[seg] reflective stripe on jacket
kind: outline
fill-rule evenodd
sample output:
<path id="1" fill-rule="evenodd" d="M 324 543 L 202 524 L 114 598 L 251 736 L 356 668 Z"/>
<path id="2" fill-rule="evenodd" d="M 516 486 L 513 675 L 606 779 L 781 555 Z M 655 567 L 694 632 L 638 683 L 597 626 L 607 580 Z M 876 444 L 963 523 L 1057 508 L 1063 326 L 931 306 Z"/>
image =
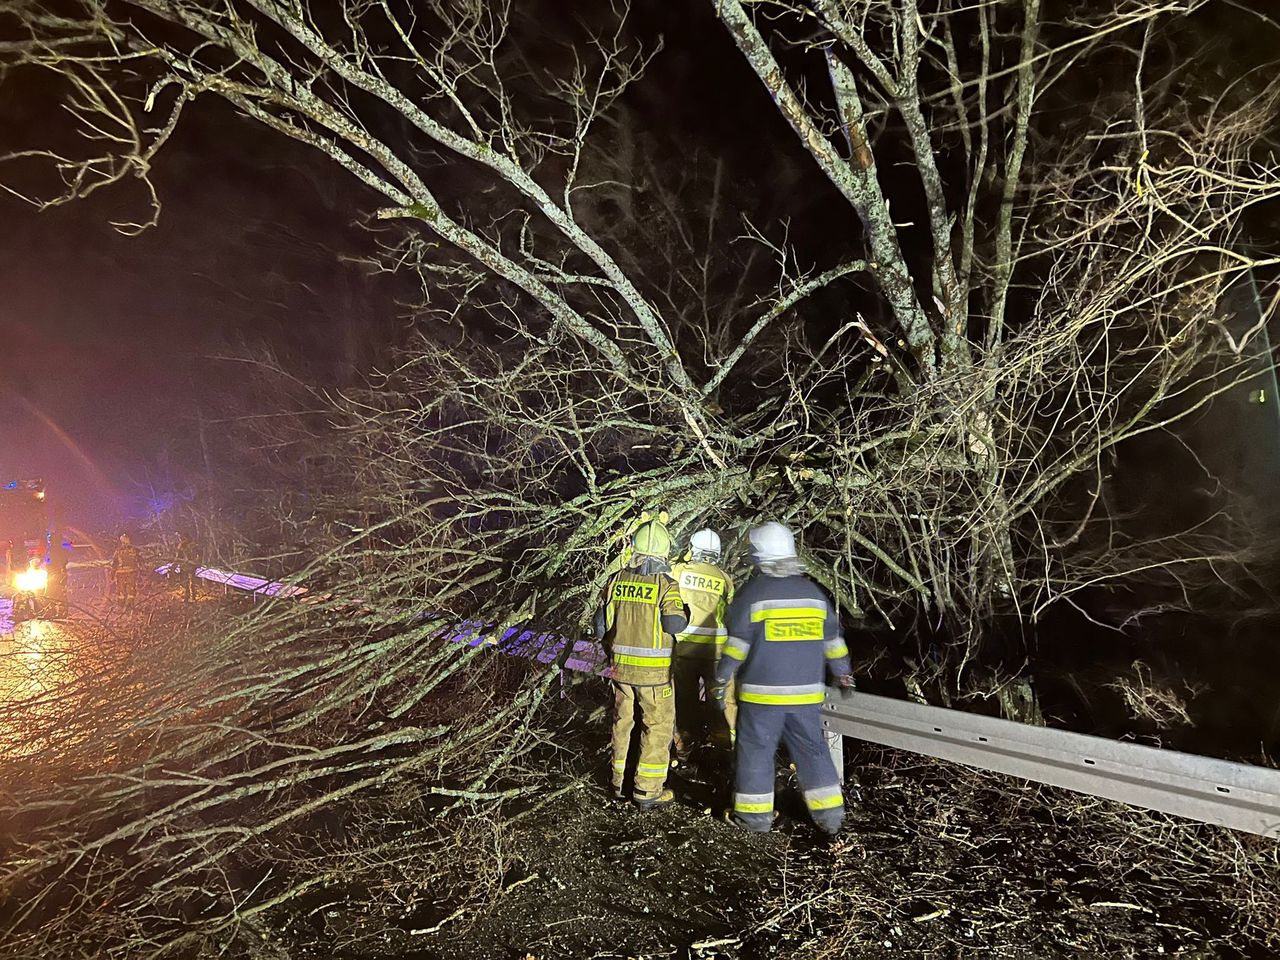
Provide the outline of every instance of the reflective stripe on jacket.
<path id="1" fill-rule="evenodd" d="M 617 573 L 607 581 L 603 599 L 605 648 L 611 659 L 613 680 L 638 686 L 655 686 L 669 683 L 675 637 L 663 628 L 663 617 L 685 619 L 685 607 L 679 588 L 668 572 L 642 572 L 634 567 Z"/>
<path id="2" fill-rule="evenodd" d="M 727 634 L 725 623 L 728 604 L 733 595 L 734 585 L 732 579 L 717 566 L 703 562 L 693 561 L 674 565 L 672 575 L 678 584 L 682 598 L 689 608 L 689 624 L 677 637 L 675 656 L 681 658 L 715 659 L 719 657 Z"/>
<path id="3" fill-rule="evenodd" d="M 716 679 L 726 683 L 737 673 L 739 703 L 784 706 L 795 706 L 822 703 L 825 697 L 824 675 L 829 668 L 834 677 L 850 673 L 848 650 L 841 633 L 838 613 L 819 586 L 803 575 L 774 577 L 758 574 L 741 589 L 729 606 L 727 620 L 728 635 Z"/>

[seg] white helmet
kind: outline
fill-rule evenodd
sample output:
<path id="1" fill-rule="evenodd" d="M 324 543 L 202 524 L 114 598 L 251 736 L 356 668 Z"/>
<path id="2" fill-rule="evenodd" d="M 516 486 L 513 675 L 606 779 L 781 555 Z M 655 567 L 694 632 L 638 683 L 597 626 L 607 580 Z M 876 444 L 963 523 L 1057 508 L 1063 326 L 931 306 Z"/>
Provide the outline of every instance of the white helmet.
<path id="1" fill-rule="evenodd" d="M 710 529 L 702 529 L 693 534 L 690 541 L 691 552 L 695 554 L 705 554 L 717 557 L 721 556 L 721 541 L 717 533 Z"/>
<path id="2" fill-rule="evenodd" d="M 797 555 L 794 536 L 788 528 L 777 522 L 768 522 L 749 531 L 749 538 L 755 559 L 762 563 L 796 558 Z"/>

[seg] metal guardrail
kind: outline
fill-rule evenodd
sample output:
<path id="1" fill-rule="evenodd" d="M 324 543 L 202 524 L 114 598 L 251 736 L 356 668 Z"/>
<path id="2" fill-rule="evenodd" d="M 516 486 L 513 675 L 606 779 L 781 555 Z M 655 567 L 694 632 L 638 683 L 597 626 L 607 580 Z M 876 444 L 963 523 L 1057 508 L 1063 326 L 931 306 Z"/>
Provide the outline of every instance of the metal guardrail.
<path id="1" fill-rule="evenodd" d="M 859 692 L 831 692 L 822 710 L 823 721 L 838 769 L 843 769 L 843 737 L 850 737 L 923 755 L 1272 838 L 1280 838 L 1280 770 L 1239 763 L 963 712 Z M 505 654 L 556 664 L 567 642 L 574 643 L 564 663 L 564 669 L 603 676 L 608 662 L 599 643 L 570 639 L 531 628 L 510 627 L 500 637 L 485 634 L 491 624 L 475 619 L 441 631 L 451 642 L 493 647 Z M 294 597 L 306 602 L 306 588 L 200 567 L 200 578 L 260 595 Z"/>
<path id="2" fill-rule="evenodd" d="M 1280 839 L 1280 770 L 1227 761 L 1165 749 L 999 719 L 863 693 L 831 694 L 822 712 L 833 750 L 840 750 L 839 740 L 846 736 L 1132 805 Z"/>
<path id="3" fill-rule="evenodd" d="M 196 569 L 195 576 L 206 581 L 261 596 L 279 596 L 300 598 L 308 593 L 307 588 L 300 586 L 248 575 L 219 570 L 215 568 L 201 566 Z M 163 576 L 168 575 L 175 565 L 167 563 L 155 569 L 156 574 Z"/>

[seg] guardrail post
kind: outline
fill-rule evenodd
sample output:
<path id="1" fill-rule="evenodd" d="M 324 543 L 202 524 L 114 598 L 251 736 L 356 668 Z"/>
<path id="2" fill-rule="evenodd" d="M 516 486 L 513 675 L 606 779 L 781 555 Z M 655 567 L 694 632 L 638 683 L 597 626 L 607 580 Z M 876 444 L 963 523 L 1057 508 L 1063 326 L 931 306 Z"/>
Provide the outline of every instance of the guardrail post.
<path id="1" fill-rule="evenodd" d="M 823 722 L 825 739 L 836 770 L 842 783 L 844 779 L 844 735 L 831 730 L 831 721 L 825 718 Z"/>

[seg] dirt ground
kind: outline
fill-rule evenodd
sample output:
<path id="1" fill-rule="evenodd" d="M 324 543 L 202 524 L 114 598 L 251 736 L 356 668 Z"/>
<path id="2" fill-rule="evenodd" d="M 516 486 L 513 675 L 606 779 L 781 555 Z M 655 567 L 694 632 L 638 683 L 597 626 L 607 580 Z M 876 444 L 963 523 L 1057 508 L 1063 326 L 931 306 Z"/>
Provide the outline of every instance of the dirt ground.
<path id="1" fill-rule="evenodd" d="M 774 834 L 753 837 L 723 821 L 716 794 L 726 775 L 720 758 L 673 772 L 680 803 L 649 815 L 608 800 L 601 787 L 607 723 L 600 708 L 571 710 L 562 702 L 560 723 L 535 761 L 547 788 L 532 805 L 507 810 L 496 825 L 498 870 L 485 889 L 433 899 L 430 892 L 406 914 L 387 916 L 355 896 L 311 918 L 304 948 L 297 931 L 285 938 L 291 956 L 331 956 L 363 960 L 552 960 L 557 957 L 590 960 L 767 960 L 771 958 L 943 958 L 1158 957 L 1212 958 L 1280 956 L 1280 844 L 878 748 L 851 753 L 847 831 L 835 844 L 819 839 L 804 820 L 788 767 L 780 763 L 781 818 Z"/>
<path id="2" fill-rule="evenodd" d="M 526 793 L 505 803 L 444 811 L 413 800 L 314 825 L 352 878 L 247 921 L 262 949 L 224 955 L 274 959 L 337 958 L 344 960 L 757 960 L 850 960 L 1091 957 L 1280 958 L 1280 843 L 878 748 L 847 750 L 847 831 L 834 844 L 818 838 L 808 824 L 785 761 L 778 764 L 781 820 L 770 836 L 749 835 L 722 820 L 729 775 L 728 757 L 709 752 L 672 772 L 679 803 L 650 815 L 607 799 L 601 783 L 608 762 L 604 685 L 583 678 L 544 712 L 536 747 L 508 777 Z M 119 637 L 164 632 L 169 646 L 185 633 L 178 622 L 212 614 L 202 604 L 192 611 L 159 586 L 136 613 L 126 616 L 105 607 L 73 632 L 77 637 L 91 622 Z M 35 661 L 18 650 L 10 660 L 28 670 Z M 308 836 L 301 836 L 298 863 L 311 854 Z"/>

